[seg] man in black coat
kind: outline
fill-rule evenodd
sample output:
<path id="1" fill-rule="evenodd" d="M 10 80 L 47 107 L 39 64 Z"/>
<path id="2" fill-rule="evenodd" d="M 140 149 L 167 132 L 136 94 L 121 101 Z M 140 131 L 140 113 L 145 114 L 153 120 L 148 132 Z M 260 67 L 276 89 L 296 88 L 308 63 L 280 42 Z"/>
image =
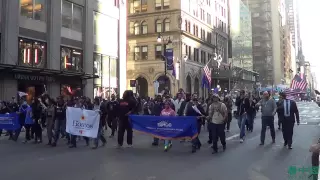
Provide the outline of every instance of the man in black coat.
<path id="1" fill-rule="evenodd" d="M 282 129 L 284 142 L 284 146 L 288 146 L 288 149 L 292 149 L 292 144 L 293 128 L 296 121 L 298 126 L 300 123 L 299 116 L 299 112 L 295 101 L 287 99 L 285 93 L 280 93 L 280 97 L 283 101 L 283 105 L 279 107 L 278 108 L 279 112 L 284 113 L 280 116 L 283 117 L 282 122 Z"/>

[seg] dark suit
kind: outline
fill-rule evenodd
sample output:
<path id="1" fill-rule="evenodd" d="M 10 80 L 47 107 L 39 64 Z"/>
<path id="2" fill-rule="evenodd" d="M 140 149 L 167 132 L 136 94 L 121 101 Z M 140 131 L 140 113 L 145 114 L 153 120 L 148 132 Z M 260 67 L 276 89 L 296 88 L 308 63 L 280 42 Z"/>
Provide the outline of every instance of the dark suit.
<path id="1" fill-rule="evenodd" d="M 284 101 L 281 106 L 278 107 L 278 113 L 282 113 L 279 115 L 282 119 L 282 126 L 283 138 L 285 142 L 286 145 L 290 146 L 292 145 L 293 127 L 294 129 L 295 120 L 298 124 L 300 123 L 299 116 L 299 112 L 295 101 L 289 100 L 284 100 Z M 290 114 L 289 116 L 285 116 L 285 112 L 286 112 L 284 103 L 287 103 L 287 101 L 290 101 Z M 287 106 L 288 108 L 288 105 Z"/>

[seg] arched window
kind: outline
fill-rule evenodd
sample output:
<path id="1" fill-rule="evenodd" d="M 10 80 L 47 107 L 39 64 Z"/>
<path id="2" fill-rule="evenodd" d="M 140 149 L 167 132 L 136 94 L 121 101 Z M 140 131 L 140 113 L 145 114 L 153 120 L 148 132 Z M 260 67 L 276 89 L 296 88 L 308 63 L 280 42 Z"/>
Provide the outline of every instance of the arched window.
<path id="1" fill-rule="evenodd" d="M 144 20 L 141 24 L 141 28 L 142 34 L 147 34 L 148 32 L 147 22 L 145 21 Z"/>
<path id="2" fill-rule="evenodd" d="M 165 32 L 170 31 L 170 20 L 169 19 L 165 19 L 164 22 L 164 30 Z"/>
<path id="3" fill-rule="evenodd" d="M 162 24 L 161 20 L 156 20 L 156 24 L 154 25 L 156 25 L 155 29 L 156 27 L 156 32 L 158 32 L 158 33 L 162 32 Z"/>
<path id="4" fill-rule="evenodd" d="M 140 33 L 140 28 L 139 23 L 136 22 L 134 25 L 134 33 L 135 35 L 139 35 Z"/>

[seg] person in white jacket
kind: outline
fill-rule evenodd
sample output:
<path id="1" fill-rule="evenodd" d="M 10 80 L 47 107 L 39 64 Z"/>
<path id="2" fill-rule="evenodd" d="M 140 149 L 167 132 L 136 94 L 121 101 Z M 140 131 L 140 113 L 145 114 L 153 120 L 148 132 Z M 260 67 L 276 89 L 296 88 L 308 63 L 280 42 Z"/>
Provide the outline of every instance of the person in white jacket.
<path id="1" fill-rule="evenodd" d="M 180 93 L 177 94 L 177 98 L 178 99 L 174 100 L 174 103 L 176 114 L 180 108 L 182 103 L 184 100 L 182 97 L 182 94 Z"/>

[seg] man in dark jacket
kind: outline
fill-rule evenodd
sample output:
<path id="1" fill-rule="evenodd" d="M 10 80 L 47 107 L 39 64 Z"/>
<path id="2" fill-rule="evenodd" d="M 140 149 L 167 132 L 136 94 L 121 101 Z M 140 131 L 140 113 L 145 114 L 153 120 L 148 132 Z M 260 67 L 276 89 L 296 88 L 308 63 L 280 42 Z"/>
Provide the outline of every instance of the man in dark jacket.
<path id="1" fill-rule="evenodd" d="M 201 131 L 201 127 L 202 123 L 201 122 L 201 118 L 206 116 L 206 114 L 203 108 L 202 109 L 202 105 L 198 102 L 198 98 L 197 94 L 193 94 L 192 99 L 193 100 L 189 101 L 184 109 L 184 116 L 197 116 L 198 121 L 197 122 L 198 135 L 199 135 Z M 192 140 L 192 153 L 195 153 L 197 149 L 200 149 L 202 145 L 198 136 Z"/>
<path id="2" fill-rule="evenodd" d="M 292 144 L 293 128 L 296 121 L 298 126 L 300 123 L 299 116 L 299 112 L 295 101 L 287 99 L 286 98 L 286 94 L 284 93 L 280 93 L 280 97 L 283 101 L 283 102 L 282 106 L 278 107 L 279 112 L 283 113 L 281 116 L 283 117 L 282 122 L 282 129 L 284 142 L 284 146 L 288 146 L 288 149 L 292 149 Z"/>
<path id="3" fill-rule="evenodd" d="M 240 142 L 242 143 L 244 141 L 245 133 L 246 118 L 245 105 L 244 107 L 245 97 L 245 91 L 243 90 L 240 91 L 240 96 L 236 98 L 236 102 L 235 104 L 237 107 L 237 111 L 238 125 L 240 129 Z"/>
<path id="4" fill-rule="evenodd" d="M 182 116 L 185 114 L 183 114 L 187 104 L 190 102 L 191 98 L 191 94 L 190 93 L 186 93 L 185 95 L 186 97 L 185 101 L 182 102 L 180 108 L 177 113 L 179 117 L 180 116 Z"/>
<path id="5" fill-rule="evenodd" d="M 161 95 L 157 95 L 155 101 L 154 106 L 153 104 L 152 115 L 156 116 L 160 116 L 162 109 L 163 111 L 164 105 Z M 154 138 L 153 141 L 152 145 L 154 146 L 158 146 L 159 142 L 159 139 L 158 138 Z"/>

